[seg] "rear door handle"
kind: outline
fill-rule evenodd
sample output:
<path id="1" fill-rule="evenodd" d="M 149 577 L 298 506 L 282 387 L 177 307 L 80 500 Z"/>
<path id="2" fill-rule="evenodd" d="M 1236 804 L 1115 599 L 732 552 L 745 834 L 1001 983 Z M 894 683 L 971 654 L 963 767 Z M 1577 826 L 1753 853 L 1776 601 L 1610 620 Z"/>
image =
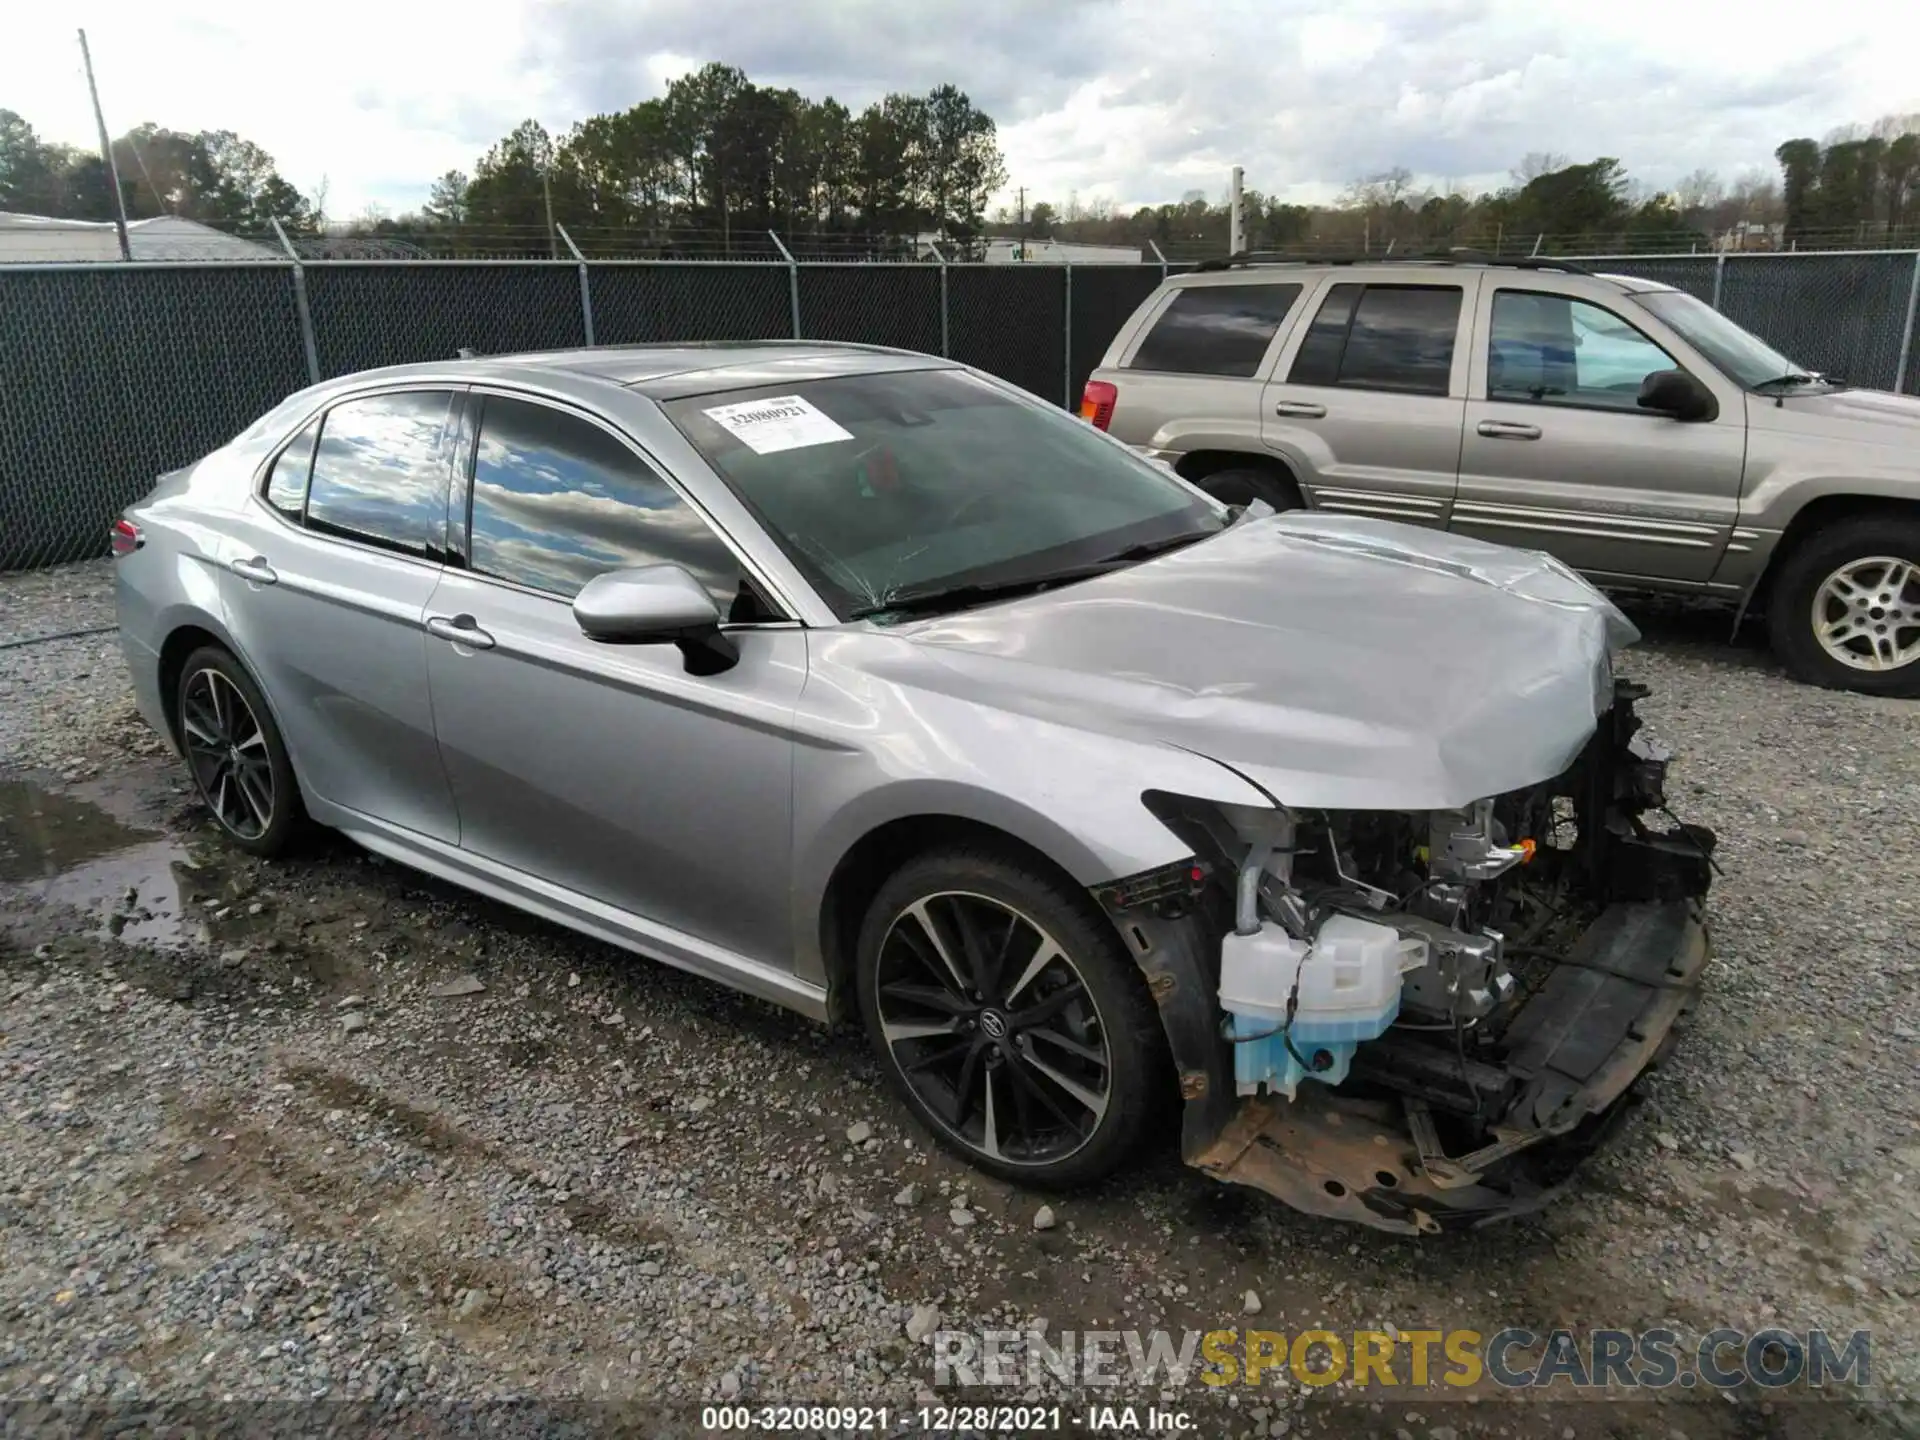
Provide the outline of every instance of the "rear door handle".
<path id="1" fill-rule="evenodd" d="M 1327 413 L 1324 405 L 1312 402 L 1280 401 L 1274 405 L 1274 414 L 1281 416 L 1304 418 L 1323 418 Z"/>
<path id="2" fill-rule="evenodd" d="M 1531 424 L 1504 421 L 1486 420 L 1477 424 L 1477 433 L 1484 437 L 1497 439 L 1530 440 L 1540 439 L 1542 433 L 1539 427 Z"/>
<path id="3" fill-rule="evenodd" d="M 479 628 L 472 614 L 461 614 L 453 617 L 433 616 L 426 619 L 426 629 L 434 636 L 474 649 L 491 649 L 495 643 L 494 636 Z"/>
<path id="4" fill-rule="evenodd" d="M 270 585 L 277 582 L 277 574 L 262 555 L 248 558 L 235 558 L 229 562 L 228 567 L 231 572 L 254 584 Z"/>

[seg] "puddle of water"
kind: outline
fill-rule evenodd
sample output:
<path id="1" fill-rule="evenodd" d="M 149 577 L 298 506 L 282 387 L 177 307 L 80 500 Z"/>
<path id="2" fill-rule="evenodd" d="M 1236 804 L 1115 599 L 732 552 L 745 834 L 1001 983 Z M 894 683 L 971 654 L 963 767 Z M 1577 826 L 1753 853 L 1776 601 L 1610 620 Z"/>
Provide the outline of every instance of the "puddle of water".
<path id="1" fill-rule="evenodd" d="M 97 918 L 96 934 L 172 950 L 206 943 L 203 929 L 183 904 L 181 870 L 191 871 L 184 846 L 153 831 L 126 824 L 90 801 L 21 781 L 0 782 L 0 895 L 69 908 Z"/>

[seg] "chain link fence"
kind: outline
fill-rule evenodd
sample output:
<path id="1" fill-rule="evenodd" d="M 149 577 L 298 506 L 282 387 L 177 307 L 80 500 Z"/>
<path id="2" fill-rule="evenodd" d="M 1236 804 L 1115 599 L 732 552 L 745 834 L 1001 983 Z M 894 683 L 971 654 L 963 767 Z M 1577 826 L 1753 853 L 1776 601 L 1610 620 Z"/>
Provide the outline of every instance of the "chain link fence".
<path id="1" fill-rule="evenodd" d="M 663 341 L 810 338 L 896 346 L 955 357 L 1069 408 L 1125 320 L 1176 265 L 1102 265 L 619 260 L 579 257 L 556 260 L 309 259 L 210 263 L 0 264 L 0 570 L 35 567 L 102 553 L 112 515 L 148 490 L 157 475 L 198 458 L 305 383 L 376 366 L 451 357 L 464 347 L 480 353 Z M 1658 280 L 1695 294 L 1801 363 L 1863 386 L 1920 393 L 1919 252 L 1584 257 L 1588 268 Z"/>

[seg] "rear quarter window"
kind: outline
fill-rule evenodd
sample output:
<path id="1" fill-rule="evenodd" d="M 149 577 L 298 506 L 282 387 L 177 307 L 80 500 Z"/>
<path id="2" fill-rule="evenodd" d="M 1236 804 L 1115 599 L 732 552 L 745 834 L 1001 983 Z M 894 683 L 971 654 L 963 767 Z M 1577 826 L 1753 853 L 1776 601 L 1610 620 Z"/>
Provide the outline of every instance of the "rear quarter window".
<path id="1" fill-rule="evenodd" d="M 1127 364 L 1128 369 L 1246 378 L 1256 374 L 1271 341 L 1303 290 L 1300 284 L 1202 285 L 1181 288 L 1155 320 Z"/>

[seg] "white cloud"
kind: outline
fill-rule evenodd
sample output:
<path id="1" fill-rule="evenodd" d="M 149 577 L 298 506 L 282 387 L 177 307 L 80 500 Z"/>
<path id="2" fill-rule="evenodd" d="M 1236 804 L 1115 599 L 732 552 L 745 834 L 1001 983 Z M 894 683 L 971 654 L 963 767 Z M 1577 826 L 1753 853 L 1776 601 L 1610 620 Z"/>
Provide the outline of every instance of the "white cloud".
<path id="1" fill-rule="evenodd" d="M 709 57 L 736 63 L 756 79 L 859 105 L 889 90 L 954 81 L 1000 121 L 1012 183 L 1059 205 L 1071 189 L 1129 204 L 1172 199 L 1192 187 L 1219 194 L 1232 163 L 1245 165 L 1249 185 L 1296 200 L 1324 199 L 1354 178 L 1401 164 L 1425 178 L 1494 184 L 1528 150 L 1614 156 L 1655 185 L 1696 168 L 1768 168 L 1779 140 L 1920 107 L 1920 6 L 1747 0 L 1738 10 L 1646 0 L 1567 8 L 1516 0 L 1072 0 L 1045 5 L 989 0 L 755 0 L 476 0 L 457 8 L 342 0 L 319 12 L 180 0 L 161 7 L 97 0 L 60 19 L 10 16 L 0 63 L 0 101 L 58 140 L 90 146 L 95 139 L 72 25 L 88 26 L 109 123 L 116 133 L 146 120 L 177 129 L 233 128 L 271 151 L 290 180 L 309 192 L 327 177 L 331 213 L 415 206 L 440 171 L 469 167 L 489 144 L 529 114 L 559 131 L 590 112 L 633 104 Z"/>

